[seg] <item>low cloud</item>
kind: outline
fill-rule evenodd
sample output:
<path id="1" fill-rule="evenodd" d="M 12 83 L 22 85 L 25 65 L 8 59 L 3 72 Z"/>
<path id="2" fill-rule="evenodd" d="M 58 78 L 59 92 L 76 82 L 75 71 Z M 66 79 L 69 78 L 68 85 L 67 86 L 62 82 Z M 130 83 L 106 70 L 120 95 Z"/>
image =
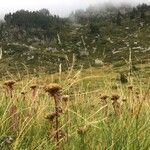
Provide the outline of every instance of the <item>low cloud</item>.
<path id="1" fill-rule="evenodd" d="M 114 5 L 119 5 L 123 3 L 128 3 L 132 5 L 136 5 L 138 4 L 145 3 L 150 4 L 150 0 L 0 0 L 0 16 L 3 17 L 5 13 L 14 12 L 21 9 L 30 10 L 38 10 L 42 8 L 46 8 L 49 9 L 52 14 L 56 14 L 61 16 L 65 16 L 69 15 L 72 11 L 74 11 L 77 9 L 85 9 L 91 5 L 93 5 L 98 4 L 102 6 L 103 4 L 107 3 L 111 3 Z"/>

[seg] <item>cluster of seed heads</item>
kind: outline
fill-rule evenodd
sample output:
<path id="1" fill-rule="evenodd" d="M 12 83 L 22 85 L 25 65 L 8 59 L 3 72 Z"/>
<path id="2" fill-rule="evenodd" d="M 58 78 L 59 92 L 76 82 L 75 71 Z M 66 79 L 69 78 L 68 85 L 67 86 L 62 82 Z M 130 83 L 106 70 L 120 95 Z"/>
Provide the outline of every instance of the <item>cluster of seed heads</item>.
<path id="1" fill-rule="evenodd" d="M 118 101 L 120 97 L 118 94 L 113 94 L 112 96 L 104 95 L 100 97 L 101 99 L 102 104 L 107 107 L 105 108 L 105 112 L 106 116 L 108 113 L 108 99 L 110 98 L 112 101 L 112 105 L 116 114 L 119 114 L 120 112 L 120 105 Z"/>
<path id="2" fill-rule="evenodd" d="M 49 94 L 48 95 L 54 99 L 54 102 L 55 108 L 54 112 L 49 113 L 45 118 L 52 124 L 53 131 L 51 131 L 52 138 L 53 137 L 56 141 L 56 147 L 59 148 L 60 146 L 60 140 L 64 138 L 66 136 L 66 132 L 62 129 L 61 128 L 60 124 L 59 117 L 61 117 L 63 110 L 61 107 L 61 102 L 65 102 L 64 103 L 67 107 L 69 99 L 69 95 L 62 95 L 62 88 L 59 84 L 55 83 L 53 83 L 44 87 L 45 92 Z M 119 115 L 121 112 L 121 106 L 119 102 L 120 97 L 118 94 L 114 94 L 110 96 L 106 95 L 102 95 L 100 98 L 102 103 L 105 107 L 105 112 L 108 117 L 108 100 L 110 100 L 114 110 L 115 114 Z M 13 91 L 15 83 L 15 81 L 11 80 L 9 80 L 4 83 L 4 85 L 7 93 L 12 99 L 13 95 Z M 33 98 L 35 98 L 37 93 L 38 87 L 38 85 L 34 84 L 35 85 L 31 85 L 30 87 L 32 94 Z M 78 128 L 77 132 L 79 135 L 83 135 L 87 132 L 88 128 L 86 127 L 81 127 L 83 128 Z M 15 116 L 15 115 L 17 112 L 17 106 L 13 104 L 11 108 L 10 109 L 10 114 Z M 27 93 L 26 91 L 22 91 L 21 94 L 23 97 L 24 100 Z M 129 91 L 132 91 L 133 93 L 133 86 L 131 85 L 127 87 Z M 140 93 L 136 91 L 135 93 L 137 98 L 139 98 L 139 95 Z M 15 124 L 17 123 L 13 124 L 14 131 L 17 125 L 18 124 Z M 128 100 L 124 98 L 122 101 L 125 102 Z M 15 118 L 14 119 L 15 121 Z"/>
<path id="3" fill-rule="evenodd" d="M 61 139 L 65 136 L 65 132 L 61 129 L 60 131 L 60 125 L 59 118 L 62 113 L 62 108 L 60 107 L 61 95 L 61 90 L 62 90 L 61 86 L 55 83 L 48 85 L 44 88 L 45 92 L 49 94 L 50 96 L 54 98 L 55 106 L 55 112 L 50 113 L 46 118 L 47 119 L 51 122 L 53 122 L 55 119 L 55 130 L 53 136 L 54 139 L 56 139 L 56 146 L 58 150 L 60 146 L 59 145 Z"/>

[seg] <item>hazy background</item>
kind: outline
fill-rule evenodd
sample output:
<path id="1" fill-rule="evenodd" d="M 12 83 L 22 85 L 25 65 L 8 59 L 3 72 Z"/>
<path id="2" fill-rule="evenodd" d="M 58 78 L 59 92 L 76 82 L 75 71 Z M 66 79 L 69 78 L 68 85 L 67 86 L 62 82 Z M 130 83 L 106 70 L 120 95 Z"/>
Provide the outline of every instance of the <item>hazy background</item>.
<path id="1" fill-rule="evenodd" d="M 80 8 L 84 9 L 91 5 L 98 4 L 101 6 L 105 3 L 111 3 L 115 5 L 119 5 L 123 3 L 128 3 L 132 5 L 136 5 L 140 3 L 146 3 L 150 4 L 150 0 L 0 0 L 0 18 L 3 18 L 5 13 L 13 12 L 17 10 L 23 9 L 28 10 L 38 10 L 42 8 L 47 8 L 52 14 L 56 14 L 62 16 L 60 17 L 64 17 L 70 14 L 70 12 Z"/>

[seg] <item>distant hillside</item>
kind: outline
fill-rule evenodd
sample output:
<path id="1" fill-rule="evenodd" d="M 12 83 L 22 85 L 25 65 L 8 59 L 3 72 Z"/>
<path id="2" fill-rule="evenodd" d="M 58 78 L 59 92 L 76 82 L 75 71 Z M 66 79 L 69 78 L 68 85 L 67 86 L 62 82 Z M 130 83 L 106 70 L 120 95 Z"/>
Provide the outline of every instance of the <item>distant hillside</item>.
<path id="1" fill-rule="evenodd" d="M 134 65 L 137 63 L 145 63 L 149 62 L 150 54 L 150 6 L 144 4 L 133 8 L 129 7 L 113 8 L 107 8 L 103 10 L 88 9 L 85 11 L 78 11 L 71 15 L 70 18 L 60 18 L 57 16 L 52 16 L 48 11 L 44 9 L 40 11 L 30 12 L 22 10 L 12 14 L 7 14 L 5 17 L 5 23 L 1 24 L 0 31 L 0 37 L 1 41 L 0 44 L 1 48 L 0 71 L 0 75 L 7 74 L 7 70 L 14 74 L 18 71 L 26 71 L 28 67 L 30 72 L 35 72 L 39 71 L 51 73 L 56 72 L 61 65 L 63 70 L 64 70 L 71 66 L 74 59 L 75 63 L 75 68 L 82 66 L 86 68 L 92 66 L 99 67 L 108 64 L 118 67 L 124 65 L 128 61 L 130 48 L 132 52 L 132 57 Z"/>

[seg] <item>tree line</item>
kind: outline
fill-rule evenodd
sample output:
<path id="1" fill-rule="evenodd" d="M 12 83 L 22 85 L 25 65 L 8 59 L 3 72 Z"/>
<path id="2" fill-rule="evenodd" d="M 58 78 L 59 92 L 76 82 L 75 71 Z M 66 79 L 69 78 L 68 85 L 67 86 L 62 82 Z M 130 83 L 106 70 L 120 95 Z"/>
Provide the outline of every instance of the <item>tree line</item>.
<path id="1" fill-rule="evenodd" d="M 54 15 L 54 16 L 50 14 L 49 10 L 45 9 L 42 9 L 38 11 L 35 11 L 21 10 L 14 13 L 12 13 L 6 14 L 4 18 L 7 25 L 18 26 L 18 27 L 31 28 L 38 28 L 47 29 L 53 26 L 58 26 L 58 25 L 60 26 L 63 22 L 64 24 L 64 20 L 58 16 L 56 15 Z"/>

